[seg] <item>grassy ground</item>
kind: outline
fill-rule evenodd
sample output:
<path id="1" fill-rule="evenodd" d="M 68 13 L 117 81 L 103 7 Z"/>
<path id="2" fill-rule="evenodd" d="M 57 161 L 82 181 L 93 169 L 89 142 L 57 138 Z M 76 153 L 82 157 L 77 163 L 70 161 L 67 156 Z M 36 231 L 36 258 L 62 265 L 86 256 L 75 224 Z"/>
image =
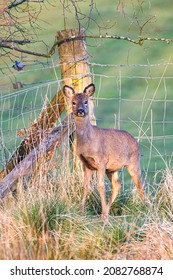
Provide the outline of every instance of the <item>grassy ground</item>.
<path id="1" fill-rule="evenodd" d="M 147 139 L 140 142 L 143 159 L 142 167 L 146 172 L 146 178 L 152 170 L 152 185 L 147 182 L 145 190 L 147 198 L 147 205 L 142 204 L 134 188 L 129 181 L 120 176 L 123 186 L 119 196 L 111 208 L 109 224 L 105 225 L 100 219 L 101 210 L 99 196 L 96 189 L 96 182 L 93 178 L 92 186 L 93 191 L 87 201 L 85 216 L 81 216 L 79 212 L 80 208 L 82 179 L 78 173 L 71 173 L 66 160 L 62 161 L 54 167 L 49 168 L 45 165 L 26 182 L 27 190 L 23 191 L 21 181 L 18 186 L 19 191 L 17 201 L 10 196 L 4 200 L 0 206 L 0 259 L 173 259 L 173 172 L 171 167 L 164 168 L 172 164 L 170 156 L 170 162 L 160 158 L 153 159 L 156 154 L 172 154 L 172 139 L 163 141 L 164 135 L 172 135 L 172 79 L 161 79 L 166 66 L 150 67 L 134 67 L 129 64 L 146 64 L 171 62 L 172 44 L 156 43 L 149 42 L 140 47 L 123 41 L 103 40 L 87 40 L 87 46 L 90 56 L 90 62 L 106 64 L 126 64 L 126 67 L 107 67 L 91 66 L 91 70 L 97 90 L 96 95 L 107 100 L 99 100 L 96 109 L 98 124 L 102 127 L 115 126 L 115 119 L 121 109 L 121 116 L 119 122 L 121 129 L 127 129 L 137 137 L 142 127 L 147 136 L 159 136 L 163 134 L 163 138 L 153 143 Z M 3 141 L 6 150 L 11 154 L 16 138 L 16 129 L 27 128 L 29 124 L 40 111 L 45 97 L 45 91 L 49 95 L 48 87 L 41 88 L 40 83 L 56 79 L 53 68 L 49 69 L 42 67 L 40 71 L 36 71 L 37 65 L 31 65 L 35 63 L 34 58 L 26 57 L 26 71 L 17 73 L 12 69 L 7 73 L 3 74 L 0 83 L 7 85 L 8 91 L 12 81 L 23 81 L 31 89 L 22 95 L 14 94 L 10 100 L 4 101 L 0 105 L 4 136 Z M 124 5 L 124 1 L 119 1 L 109 0 L 105 8 L 105 1 L 99 0 L 96 5 L 102 18 L 94 11 L 100 25 L 116 23 L 113 27 L 107 30 L 100 29 L 101 34 L 107 33 L 135 37 L 140 34 L 140 28 L 150 16 L 155 16 L 143 29 L 142 35 L 172 38 L 172 16 L 170 6 L 170 1 L 147 1 L 141 6 L 139 1 L 130 1 Z M 64 29 L 62 10 L 52 0 L 53 6 L 46 4 L 42 11 L 42 21 L 38 22 L 45 29 L 40 29 L 39 40 L 44 40 L 51 48 L 57 30 Z M 99 30 L 97 25 L 92 20 L 87 34 L 98 34 Z M 73 16 L 67 18 L 67 28 L 76 28 L 76 21 Z M 168 65 L 165 76 L 172 77 L 172 65 Z M 82 11 L 88 11 L 87 0 L 81 6 Z M 55 94 L 57 87 L 51 86 L 50 94 Z M 110 192 L 110 186 L 106 183 L 108 196 Z M 59 70 L 56 69 L 59 80 L 60 76 Z M 57 61 L 57 54 L 52 59 Z M 134 78 L 138 75 L 145 78 Z M 11 68 L 13 63 L 11 60 L 9 64 Z M 32 88 L 35 83 L 38 88 Z M 153 148 L 155 153 L 150 153 Z M 2 96 L 6 94 L 4 89 Z M 116 98 L 112 102 L 111 98 Z"/>
<path id="2" fill-rule="evenodd" d="M 100 219 L 101 206 L 99 196 L 96 188 L 96 182 L 94 178 L 91 185 L 93 190 L 88 198 L 84 217 L 80 213 L 81 191 L 82 178 L 78 172 L 72 172 L 67 168 L 67 164 L 60 167 L 51 166 L 49 173 L 44 164 L 37 172 L 37 176 L 33 175 L 26 184 L 27 188 L 24 192 L 20 182 L 18 186 L 19 191 L 17 201 L 10 196 L 4 200 L 0 207 L 0 240 L 1 246 L 0 255 L 0 259 L 98 259 L 173 259 L 173 227 L 172 223 L 173 211 L 173 174 L 172 170 L 167 170 L 162 173 L 162 182 L 158 185 L 153 186 L 154 192 L 146 186 L 145 190 L 147 201 L 145 205 L 141 202 L 134 187 L 127 190 L 122 190 L 118 198 L 112 206 L 108 225 Z M 107 183 L 107 196 L 111 193 Z"/>

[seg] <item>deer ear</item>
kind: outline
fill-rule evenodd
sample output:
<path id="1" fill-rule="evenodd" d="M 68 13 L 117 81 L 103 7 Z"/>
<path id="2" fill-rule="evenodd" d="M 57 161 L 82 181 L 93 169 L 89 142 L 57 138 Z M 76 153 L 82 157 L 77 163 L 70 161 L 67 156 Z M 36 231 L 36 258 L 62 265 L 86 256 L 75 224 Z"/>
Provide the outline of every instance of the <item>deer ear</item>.
<path id="1" fill-rule="evenodd" d="M 66 85 L 62 87 L 64 88 L 62 89 L 63 93 L 67 98 L 71 99 L 75 94 L 75 92 L 73 88 L 69 86 Z"/>
<path id="2" fill-rule="evenodd" d="M 95 91 L 95 85 L 92 83 L 86 87 L 85 88 L 83 92 L 83 93 L 89 97 L 93 95 Z"/>

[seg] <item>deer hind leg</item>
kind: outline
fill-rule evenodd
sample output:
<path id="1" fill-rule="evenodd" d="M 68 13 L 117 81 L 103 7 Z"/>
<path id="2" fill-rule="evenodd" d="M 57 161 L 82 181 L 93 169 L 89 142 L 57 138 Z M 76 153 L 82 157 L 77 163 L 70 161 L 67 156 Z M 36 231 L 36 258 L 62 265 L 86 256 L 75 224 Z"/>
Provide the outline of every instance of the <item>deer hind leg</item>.
<path id="1" fill-rule="evenodd" d="M 129 173 L 130 174 L 133 181 L 135 185 L 136 186 L 140 197 L 143 202 L 145 201 L 145 196 L 143 190 L 143 183 L 141 179 L 141 174 L 140 167 L 138 166 L 130 165 L 126 167 Z"/>
<path id="2" fill-rule="evenodd" d="M 101 218 L 105 220 L 109 219 L 108 218 L 108 214 L 106 202 L 106 198 L 105 187 L 104 183 L 105 167 L 104 169 L 103 167 L 99 169 L 97 173 L 98 179 L 98 190 L 100 195 L 102 210 Z"/>
<path id="3" fill-rule="evenodd" d="M 109 199 L 108 206 L 107 205 L 108 209 L 108 213 L 112 204 L 115 200 L 120 190 L 121 186 L 121 185 L 118 179 L 118 172 L 106 172 L 107 175 L 112 185 L 112 191 L 111 195 Z"/>
<path id="4" fill-rule="evenodd" d="M 83 164 L 84 176 L 83 191 L 82 198 L 81 209 L 81 213 L 84 214 L 84 210 L 85 206 L 86 198 L 89 191 L 90 181 L 92 173 L 92 170 L 88 168 L 84 165 Z"/>

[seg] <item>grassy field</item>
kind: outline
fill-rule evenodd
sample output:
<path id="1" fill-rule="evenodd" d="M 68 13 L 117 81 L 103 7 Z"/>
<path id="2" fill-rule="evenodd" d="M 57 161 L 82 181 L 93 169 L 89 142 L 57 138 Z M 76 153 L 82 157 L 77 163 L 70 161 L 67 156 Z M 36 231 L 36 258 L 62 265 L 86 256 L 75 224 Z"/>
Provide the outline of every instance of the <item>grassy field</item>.
<path id="1" fill-rule="evenodd" d="M 0 208 L 0 240 L 1 246 L 0 255 L 0 259 L 71 259 L 154 259 L 173 259 L 173 244 L 172 239 L 173 227 L 172 223 L 173 207 L 173 195 L 172 190 L 173 174 L 171 170 L 167 170 L 162 173 L 162 181 L 158 186 L 153 185 L 153 189 L 145 189 L 147 204 L 142 204 L 134 187 L 122 190 L 116 202 L 113 204 L 108 224 L 105 224 L 100 218 L 101 208 L 95 180 L 92 180 L 91 188 L 92 190 L 88 198 L 84 217 L 80 213 L 81 191 L 82 178 L 78 172 L 71 173 L 66 164 L 57 167 L 57 162 L 51 165 L 51 172 L 46 170 L 44 164 L 37 172 L 37 176 L 33 176 L 26 184 L 27 189 L 24 192 L 20 182 L 18 186 L 19 191 L 17 201 L 10 196 L 4 200 Z M 157 186 L 157 191 L 152 194 L 152 190 Z M 111 193 L 107 185 L 107 196 Z"/>
<path id="2" fill-rule="evenodd" d="M 96 101 L 95 112 L 98 125 L 102 127 L 116 127 L 128 130 L 139 139 L 141 154 L 141 162 L 143 177 L 145 181 L 146 204 L 142 204 L 132 183 L 126 173 L 120 171 L 120 178 L 122 185 L 122 189 L 118 198 L 112 206 L 110 216 L 109 223 L 105 224 L 100 218 L 101 209 L 99 196 L 96 187 L 97 179 L 93 178 L 91 186 L 92 191 L 87 201 L 85 216 L 80 215 L 80 210 L 82 178 L 80 173 L 71 171 L 70 166 L 69 155 L 57 156 L 50 164 L 43 163 L 36 173 L 26 180 L 23 191 L 23 182 L 19 182 L 17 200 L 10 195 L 1 202 L 0 209 L 0 259 L 173 259 L 173 207 L 172 128 L 173 119 L 172 108 L 173 104 L 172 91 L 173 84 L 172 73 L 172 45 L 161 42 L 145 42 L 143 46 L 134 45 L 124 41 L 87 39 L 87 47 L 90 57 L 90 63 L 102 64 L 108 66 L 90 65 L 93 76 L 93 81 L 96 85 Z M 5 69 L 0 75 L 1 101 L 0 105 L 1 121 L 1 157 L 0 166 L 10 155 L 21 139 L 16 136 L 16 130 L 28 127 L 31 122 L 37 117 L 44 103 L 46 97 L 53 97 L 59 85 L 60 74 L 57 54 L 50 60 L 36 60 L 32 57 L 23 57 L 26 61 L 25 71 L 16 73 L 13 69 Z M 96 0 L 97 7 L 93 11 L 93 15 L 98 24 L 91 20 L 90 25 L 87 30 L 87 34 L 109 34 L 127 36 L 137 39 L 138 35 L 153 37 L 161 37 L 172 38 L 172 15 L 170 7 L 172 1 L 146 1 L 142 4 L 138 1 L 120 1 L 108 0 L 106 6 L 104 0 Z M 50 1 L 44 5 L 40 17 L 40 30 L 39 41 L 44 40 L 50 49 L 54 42 L 56 31 L 64 29 L 63 12 L 59 1 Z M 66 15 L 66 27 L 74 28 L 78 27 L 71 8 Z M 20 91 L 14 91 L 11 87 L 11 81 L 22 81 L 28 85 Z M 89 14 L 88 1 L 79 3 L 81 12 Z M 105 180 L 107 197 L 110 193 L 110 184 Z M 81 22 L 85 27 L 88 21 L 85 17 Z M 52 59 L 57 66 L 52 68 Z M 36 45 L 35 50 L 39 49 L 41 45 Z M 43 65 L 48 62 L 49 68 Z M 108 64 L 119 65 L 113 67 Z M 108 29 L 101 28 L 107 25 Z"/>

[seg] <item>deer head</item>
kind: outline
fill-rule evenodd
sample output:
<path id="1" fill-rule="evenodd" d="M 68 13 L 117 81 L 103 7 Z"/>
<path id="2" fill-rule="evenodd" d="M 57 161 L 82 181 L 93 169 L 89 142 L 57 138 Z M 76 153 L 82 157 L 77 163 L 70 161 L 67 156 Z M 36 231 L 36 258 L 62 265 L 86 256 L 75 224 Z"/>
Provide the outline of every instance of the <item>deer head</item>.
<path id="1" fill-rule="evenodd" d="M 88 115 L 89 110 L 88 105 L 88 101 L 89 97 L 93 95 L 95 91 L 95 87 L 94 84 L 90 84 L 84 89 L 83 93 L 75 93 L 74 89 L 72 87 L 65 85 L 63 88 L 63 92 L 67 99 L 68 102 L 69 100 L 72 104 L 72 109 L 75 116 L 80 117 L 84 117 L 87 115 Z"/>

